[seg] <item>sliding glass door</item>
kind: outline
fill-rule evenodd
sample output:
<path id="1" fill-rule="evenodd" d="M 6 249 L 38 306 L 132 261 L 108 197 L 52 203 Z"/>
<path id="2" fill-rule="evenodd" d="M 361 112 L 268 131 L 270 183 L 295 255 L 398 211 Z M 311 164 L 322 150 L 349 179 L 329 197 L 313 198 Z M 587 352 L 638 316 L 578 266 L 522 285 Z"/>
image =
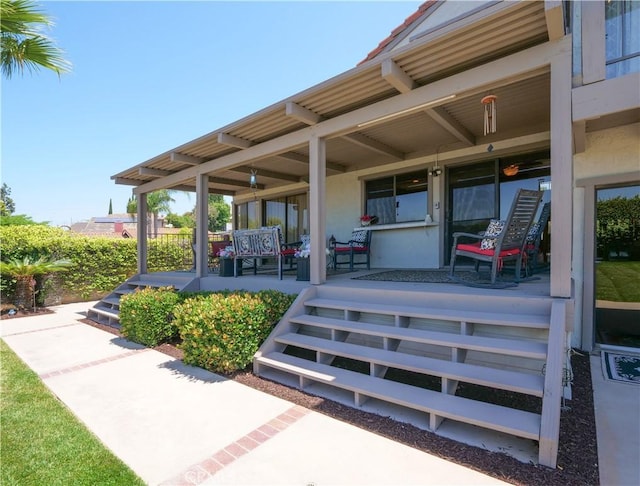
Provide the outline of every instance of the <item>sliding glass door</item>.
<path id="1" fill-rule="evenodd" d="M 299 241 L 301 235 L 309 233 L 309 219 L 306 193 L 290 196 L 285 196 L 264 201 L 264 224 L 267 226 L 280 226 L 286 242 L 292 242 Z"/>
<path id="2" fill-rule="evenodd" d="M 594 264 L 595 300 L 595 342 L 605 345 L 640 348 L 640 185 L 622 186 L 596 189 L 596 223 L 595 228 L 596 256 Z"/>
<path id="3" fill-rule="evenodd" d="M 490 219 L 506 219 L 517 190 L 523 188 L 543 191 L 543 202 L 550 202 L 551 196 L 550 162 L 549 153 L 546 151 L 512 157 L 508 157 L 450 168 L 447 172 L 448 195 L 446 212 L 447 218 L 447 232 L 445 261 L 449 261 L 454 232 L 478 233 L 485 230 Z M 547 228 L 543 237 L 541 256 L 546 257 L 549 242 L 549 233 Z"/>

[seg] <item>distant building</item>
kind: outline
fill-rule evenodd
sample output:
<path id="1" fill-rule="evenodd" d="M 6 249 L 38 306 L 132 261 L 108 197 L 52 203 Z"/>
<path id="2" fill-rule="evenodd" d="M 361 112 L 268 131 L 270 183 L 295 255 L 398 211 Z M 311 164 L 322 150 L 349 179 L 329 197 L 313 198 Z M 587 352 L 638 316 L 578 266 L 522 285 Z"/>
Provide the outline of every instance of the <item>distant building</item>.
<path id="1" fill-rule="evenodd" d="M 69 231 L 88 236 L 113 237 L 116 238 L 136 238 L 137 232 L 137 225 L 136 218 L 126 213 L 124 214 L 113 214 L 101 217 L 94 217 L 87 221 L 79 222 L 72 224 Z M 165 226 L 165 218 L 159 217 L 158 235 L 178 234 L 184 231 L 183 229 L 170 227 Z"/>

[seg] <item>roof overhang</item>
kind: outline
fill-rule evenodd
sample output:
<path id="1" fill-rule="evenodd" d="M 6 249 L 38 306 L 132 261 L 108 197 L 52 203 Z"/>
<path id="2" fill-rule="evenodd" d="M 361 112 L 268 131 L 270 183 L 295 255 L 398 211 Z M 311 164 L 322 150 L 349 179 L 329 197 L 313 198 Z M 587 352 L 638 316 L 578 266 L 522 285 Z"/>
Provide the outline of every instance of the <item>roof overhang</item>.
<path id="1" fill-rule="evenodd" d="M 568 49 L 566 40 L 548 41 L 557 36 L 561 2 L 494 2 L 462 19 L 417 37 L 407 45 L 380 55 L 348 71 L 235 122 L 150 159 L 112 176 L 116 183 L 135 186 L 138 193 L 168 188 L 194 191 L 198 175 L 208 175 L 209 192 L 236 196 L 250 192 L 249 173 L 257 169 L 262 190 L 306 182 L 308 175 L 308 139 L 313 134 L 327 139 L 327 176 L 405 160 L 445 150 L 456 150 L 491 143 L 497 135 L 484 136 L 480 98 L 489 92 L 498 96 L 499 138 L 522 136 L 549 130 L 549 56 L 559 49 Z"/>

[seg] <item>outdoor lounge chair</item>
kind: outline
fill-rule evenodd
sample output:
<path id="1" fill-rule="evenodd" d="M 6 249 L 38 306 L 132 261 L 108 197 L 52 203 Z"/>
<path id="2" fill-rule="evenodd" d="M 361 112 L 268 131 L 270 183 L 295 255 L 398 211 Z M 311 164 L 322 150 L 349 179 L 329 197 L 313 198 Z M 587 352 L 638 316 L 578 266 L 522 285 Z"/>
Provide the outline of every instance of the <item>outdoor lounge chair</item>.
<path id="1" fill-rule="evenodd" d="M 539 260 L 539 256 L 541 240 L 547 225 L 550 218 L 551 203 L 547 202 L 543 206 L 537 222 L 533 223 L 528 234 L 525 249 L 527 256 L 527 260 L 526 264 L 528 275 L 542 271 L 538 268 Z"/>
<path id="2" fill-rule="evenodd" d="M 491 265 L 490 285 L 504 287 L 509 285 L 495 283 L 505 261 L 515 261 L 515 281 L 512 285 L 517 285 L 520 279 L 520 274 L 525 253 L 526 239 L 534 217 L 537 212 L 543 192 L 519 189 L 505 221 L 492 220 L 483 235 L 457 232 L 453 234 L 454 239 L 451 252 L 450 271 L 449 275 L 453 279 L 465 284 L 474 285 L 478 284 L 461 280 L 455 278 L 455 263 L 458 256 L 467 257 L 473 259 L 475 264 L 475 270 L 479 271 L 479 264 L 485 262 Z M 477 240 L 471 243 L 458 243 L 461 238 Z"/>
<path id="3" fill-rule="evenodd" d="M 372 231 L 365 229 L 360 230 L 354 230 L 349 241 L 345 242 L 336 241 L 334 246 L 333 269 L 335 270 L 337 265 L 349 263 L 349 270 L 353 271 L 354 265 L 362 265 L 366 264 L 368 271 L 370 268 L 370 249 L 371 245 Z M 362 262 L 355 262 L 353 258 L 357 255 L 365 255 L 366 259 Z"/>

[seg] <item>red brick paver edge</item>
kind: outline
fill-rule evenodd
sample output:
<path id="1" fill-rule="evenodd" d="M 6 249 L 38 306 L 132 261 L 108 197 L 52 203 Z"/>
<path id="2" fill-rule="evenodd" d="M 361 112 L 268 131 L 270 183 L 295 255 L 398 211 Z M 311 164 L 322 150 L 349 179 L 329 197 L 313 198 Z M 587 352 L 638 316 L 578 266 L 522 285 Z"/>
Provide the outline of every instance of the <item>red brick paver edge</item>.
<path id="1" fill-rule="evenodd" d="M 116 355 L 89 362 L 84 363 L 44 373 L 38 375 L 40 379 L 45 379 L 66 374 L 84 369 L 89 368 L 114 361 L 151 350 L 148 348 L 142 348 L 129 351 Z"/>
<path id="2" fill-rule="evenodd" d="M 240 457 L 248 453 L 293 424 L 312 411 L 296 405 L 234 442 L 224 447 L 202 462 L 193 465 L 175 477 L 163 483 L 162 486 L 190 485 L 198 485 L 207 480 Z"/>
<path id="3" fill-rule="evenodd" d="M 19 335 L 35 333 L 40 332 L 52 330 L 68 327 L 82 325 L 84 325 L 80 323 L 75 323 L 71 324 L 60 325 L 44 328 L 40 328 L 23 331 L 16 332 L 12 333 L 3 334 L 2 337 L 15 336 Z"/>

